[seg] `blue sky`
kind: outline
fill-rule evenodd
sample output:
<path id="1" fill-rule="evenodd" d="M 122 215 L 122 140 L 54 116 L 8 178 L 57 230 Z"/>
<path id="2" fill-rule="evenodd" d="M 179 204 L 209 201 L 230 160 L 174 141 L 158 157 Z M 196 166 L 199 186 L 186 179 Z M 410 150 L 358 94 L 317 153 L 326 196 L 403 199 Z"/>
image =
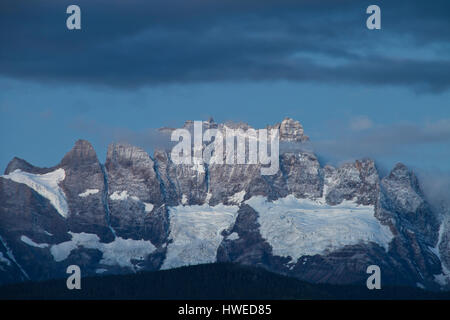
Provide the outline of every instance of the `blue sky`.
<path id="1" fill-rule="evenodd" d="M 28 6 L 7 0 L 0 5 L 0 146 L 0 166 L 3 170 L 12 157 L 17 156 L 39 166 L 54 166 L 79 138 L 91 140 L 103 162 L 108 143 L 121 140 L 142 146 L 150 152 L 154 144 L 148 130 L 165 126 L 180 127 L 186 119 L 203 120 L 212 117 L 218 122 L 230 120 L 247 122 L 256 127 L 263 127 L 291 116 L 301 122 L 323 162 L 337 163 L 365 156 L 373 157 L 385 171 L 400 161 L 415 168 L 450 171 L 450 31 L 450 7 L 448 1 L 436 1 L 432 7 L 425 1 L 378 1 L 382 11 L 382 30 L 370 31 L 365 28 L 365 8 L 372 3 L 361 1 L 323 1 L 312 4 L 305 1 L 198 1 L 121 1 L 76 2 L 82 9 L 82 31 L 68 31 L 65 27 L 67 1 L 36 1 Z"/>

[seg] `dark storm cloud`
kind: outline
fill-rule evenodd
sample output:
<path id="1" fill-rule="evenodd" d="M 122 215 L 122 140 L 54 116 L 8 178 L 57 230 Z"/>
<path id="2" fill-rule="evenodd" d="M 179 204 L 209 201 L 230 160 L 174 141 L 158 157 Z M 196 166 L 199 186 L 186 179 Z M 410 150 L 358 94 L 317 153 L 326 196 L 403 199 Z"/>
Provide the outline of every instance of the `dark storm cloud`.
<path id="1" fill-rule="evenodd" d="M 293 1 L 285 0 L 226 0 L 206 1 L 202 0 L 100 1 L 5 1 L 0 4 L 0 75 L 22 79 L 34 79 L 39 81 L 72 82 L 130 87 L 174 83 L 252 80 L 281 80 L 409 86 L 416 90 L 440 92 L 450 88 L 450 1 L 435 1 L 431 4 L 424 1 L 376 1 L 382 9 L 382 31 L 370 31 L 365 28 L 365 9 L 371 2 L 352 0 Z M 82 11 L 82 31 L 70 31 L 65 28 L 66 9 L 69 4 L 78 4 Z M 413 54 L 416 49 L 422 53 Z"/>

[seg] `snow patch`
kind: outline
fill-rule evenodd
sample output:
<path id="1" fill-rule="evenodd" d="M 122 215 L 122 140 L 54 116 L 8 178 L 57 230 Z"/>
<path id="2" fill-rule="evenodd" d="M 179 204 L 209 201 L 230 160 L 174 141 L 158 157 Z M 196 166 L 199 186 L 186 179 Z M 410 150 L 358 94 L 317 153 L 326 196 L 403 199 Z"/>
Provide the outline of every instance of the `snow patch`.
<path id="1" fill-rule="evenodd" d="M 205 199 L 205 203 L 209 204 L 210 198 L 211 200 L 212 194 L 209 192 L 208 192 Z"/>
<path id="2" fill-rule="evenodd" d="M 306 199 L 297 199 L 292 194 L 284 198 L 269 203 L 265 197 L 255 196 L 245 202 L 256 210 L 259 214 L 258 220 L 262 237 L 272 246 L 274 255 L 286 257 L 290 256 L 295 262 L 302 256 L 307 255 L 323 254 L 327 251 L 333 251 L 348 245 L 372 242 L 379 244 L 387 250 L 393 236 L 388 227 L 382 225 L 374 216 L 374 206 L 359 205 L 352 201 L 343 201 L 340 205 L 332 206 L 317 201 Z"/>
<path id="3" fill-rule="evenodd" d="M 213 207 L 206 204 L 202 205 L 169 207 L 170 227 L 169 239 L 173 241 L 168 245 L 166 257 L 161 269 L 168 269 L 186 265 L 192 265 L 206 263 L 212 263 L 216 261 L 217 250 L 223 238 L 221 234 L 223 230 L 230 228 L 234 223 L 236 219 L 238 210 L 238 206 L 226 206 L 222 204 Z"/>
<path id="4" fill-rule="evenodd" d="M 243 202 L 246 192 L 247 191 L 243 190 L 237 193 L 236 193 L 228 198 L 228 200 L 230 203 L 241 204 L 239 203 Z"/>
<path id="5" fill-rule="evenodd" d="M 188 200 L 187 196 L 184 194 L 183 193 L 181 202 L 183 205 L 187 204 Z"/>
<path id="6" fill-rule="evenodd" d="M 239 237 L 238 233 L 234 232 L 229 235 L 227 237 L 228 240 L 235 240 L 239 239 Z"/>
<path id="7" fill-rule="evenodd" d="M 154 206 L 152 203 L 149 203 L 143 202 L 145 207 L 145 212 L 151 212 L 153 210 Z"/>
<path id="8" fill-rule="evenodd" d="M 124 239 L 120 237 L 115 238 L 111 243 L 102 243 L 96 234 L 80 233 L 76 233 L 68 232 L 72 236 L 71 240 L 56 245 L 52 245 L 50 251 L 55 261 L 59 262 L 67 259 L 71 252 L 79 247 L 83 247 L 87 249 L 99 249 L 103 254 L 100 264 L 112 266 L 127 267 L 135 271 L 135 267 L 131 261 L 136 260 L 142 261 L 157 248 L 149 241 L 142 240 Z"/>
<path id="9" fill-rule="evenodd" d="M 11 180 L 15 182 L 24 184 L 31 188 L 41 195 L 49 200 L 61 216 L 66 217 L 68 216 L 68 207 L 65 195 L 63 191 L 59 186 L 59 183 L 65 179 L 65 173 L 64 169 L 60 168 L 59 169 L 45 174 L 34 174 L 22 171 L 18 169 L 7 175 L 2 176 L 3 178 Z"/>
<path id="10" fill-rule="evenodd" d="M 31 239 L 24 235 L 22 235 L 20 239 L 21 239 L 21 241 L 30 246 L 40 248 L 47 248 L 49 245 L 46 243 L 38 244 L 36 243 Z"/>
<path id="11" fill-rule="evenodd" d="M 138 197 L 134 196 L 129 196 L 127 190 L 125 190 L 121 192 L 117 191 L 115 191 L 110 197 L 111 200 L 118 200 L 123 201 L 128 199 L 129 198 L 130 198 L 135 201 L 140 201 Z"/>
<path id="12" fill-rule="evenodd" d="M 78 196 L 81 197 L 86 197 L 90 195 L 96 194 L 100 191 L 97 189 L 88 189 L 84 192 L 79 194 Z"/>

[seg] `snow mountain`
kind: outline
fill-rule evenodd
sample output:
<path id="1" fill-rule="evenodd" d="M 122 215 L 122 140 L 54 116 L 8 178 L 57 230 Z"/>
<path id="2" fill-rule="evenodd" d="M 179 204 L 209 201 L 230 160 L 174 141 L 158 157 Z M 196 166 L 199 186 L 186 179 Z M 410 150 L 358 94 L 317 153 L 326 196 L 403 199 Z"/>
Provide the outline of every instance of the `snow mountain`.
<path id="1" fill-rule="evenodd" d="M 66 277 L 66 267 L 73 264 L 80 265 L 83 276 L 102 274 L 115 274 L 164 269 L 207 263 L 225 262 L 262 267 L 268 270 L 316 283 L 364 285 L 368 276 L 366 270 L 369 265 L 380 265 L 383 284 L 412 286 L 436 290 L 450 288 L 450 220 L 432 208 L 423 194 L 417 176 L 403 164 L 397 164 L 387 176 L 381 178 L 372 159 L 361 159 L 338 167 L 322 166 L 314 153 L 307 148 L 289 149 L 280 152 L 278 173 L 263 177 L 258 164 L 174 165 L 168 150 L 156 150 L 152 156 L 140 148 L 126 144 L 114 143 L 109 146 L 105 163 L 100 163 L 95 151 L 89 142 L 80 139 L 56 166 L 49 168 L 38 168 L 19 158 L 13 158 L 0 178 L 0 284 L 34 280 L 43 280 Z M 280 129 L 280 142 L 306 145 L 309 139 L 298 121 L 288 118 L 270 128 Z M 217 124 L 210 120 L 203 123 L 204 128 L 222 128 L 227 125 L 248 130 L 248 124 Z M 193 122 L 187 121 L 185 127 L 190 128 Z M 163 128 L 163 132 L 171 132 L 171 128 Z"/>

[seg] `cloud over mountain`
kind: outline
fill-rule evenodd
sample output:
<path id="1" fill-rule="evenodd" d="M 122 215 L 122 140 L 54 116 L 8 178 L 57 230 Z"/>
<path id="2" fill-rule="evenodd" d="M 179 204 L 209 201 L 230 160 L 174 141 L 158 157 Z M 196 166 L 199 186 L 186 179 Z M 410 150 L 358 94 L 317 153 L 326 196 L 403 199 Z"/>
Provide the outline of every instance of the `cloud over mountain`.
<path id="1" fill-rule="evenodd" d="M 0 76 L 45 81 L 106 85 L 125 88 L 172 83 L 191 83 L 195 82 L 287 80 L 301 82 L 340 83 L 400 86 L 409 87 L 416 91 L 437 92 L 447 91 L 450 86 L 449 34 L 443 30 L 450 30 L 450 4 L 446 1 L 434 1 L 432 6 L 419 1 L 380 1 L 379 5 L 382 9 L 382 30 L 370 32 L 365 26 L 367 4 L 360 1 L 259 1 L 160 1 L 77 1 L 82 11 L 82 31 L 68 31 L 65 26 L 67 1 L 49 1 L 31 4 L 6 0 L 0 6 L 0 41 L 2 48 L 0 55 Z"/>

